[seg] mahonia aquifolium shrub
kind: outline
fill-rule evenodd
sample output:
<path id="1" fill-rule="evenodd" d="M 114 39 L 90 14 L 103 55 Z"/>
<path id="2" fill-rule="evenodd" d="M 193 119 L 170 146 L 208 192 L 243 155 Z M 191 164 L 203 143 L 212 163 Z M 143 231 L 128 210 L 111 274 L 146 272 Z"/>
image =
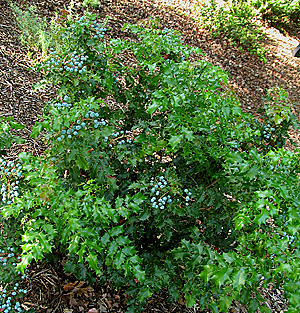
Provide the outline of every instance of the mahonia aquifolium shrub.
<path id="1" fill-rule="evenodd" d="M 128 312 L 140 312 L 149 297 L 162 289 L 167 290 L 170 302 L 185 297 L 188 306 L 193 306 L 196 301 L 201 308 L 209 308 L 214 312 L 226 312 L 234 299 L 248 306 L 248 312 L 269 311 L 256 288 L 272 282 L 284 289 L 289 302 L 289 312 L 298 312 L 300 300 L 299 275 L 299 155 L 270 144 L 261 129 L 262 125 L 251 115 L 242 112 L 235 98 L 221 91 L 226 83 L 226 73 L 203 60 L 190 62 L 188 57 L 201 51 L 183 45 L 178 32 L 157 27 L 145 28 L 134 25 L 125 25 L 123 30 L 132 32 L 136 37 L 135 41 L 114 39 L 107 42 L 95 16 L 87 14 L 74 23 L 68 23 L 60 29 L 57 45 L 38 69 L 44 72 L 47 80 L 59 87 L 58 96 L 45 106 L 42 122 L 36 123 L 31 135 L 36 138 L 43 130 L 49 148 L 41 158 L 21 153 L 22 175 L 22 193 L 10 204 L 3 202 L 0 209 L 4 219 L 17 225 L 16 233 L 22 241 L 22 258 L 18 268 L 22 270 L 34 259 L 39 260 L 59 250 L 69 256 L 64 269 L 82 279 L 93 281 L 96 275 L 102 282 L 108 281 L 116 287 L 125 287 L 128 294 Z M 125 54 L 134 61 L 134 66 L 126 65 L 120 58 L 120 53 Z M 108 99 L 114 99 L 115 104 L 112 108 Z"/>

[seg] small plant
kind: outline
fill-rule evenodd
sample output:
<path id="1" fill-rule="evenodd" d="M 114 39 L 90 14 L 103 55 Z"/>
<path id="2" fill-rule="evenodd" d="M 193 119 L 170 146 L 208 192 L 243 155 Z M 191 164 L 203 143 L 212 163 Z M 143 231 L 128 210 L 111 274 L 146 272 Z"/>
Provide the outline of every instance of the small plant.
<path id="1" fill-rule="evenodd" d="M 54 44 L 58 45 L 59 43 L 55 40 L 58 36 L 59 31 L 61 27 L 60 22 L 56 16 L 56 18 L 52 18 L 50 23 L 47 23 L 46 18 L 42 18 L 38 16 L 36 6 L 31 6 L 23 11 L 17 6 L 11 3 L 11 7 L 13 11 L 17 24 L 17 25 L 21 31 L 21 35 L 20 38 L 23 45 L 31 48 L 37 51 L 41 51 L 42 55 L 46 55 L 49 51 L 49 47 L 53 46 Z M 71 9 L 68 13 L 70 16 Z"/>
<path id="2" fill-rule="evenodd" d="M 100 0 L 84 0 L 82 4 L 84 7 L 91 6 L 91 7 L 96 8 L 101 4 Z"/>
<path id="3" fill-rule="evenodd" d="M 24 141 L 23 139 L 17 136 L 12 133 L 12 129 L 23 129 L 24 127 L 25 126 L 15 122 L 13 118 L 0 118 L 0 157 L 1 155 L 5 155 L 7 154 L 7 150 L 11 147 L 12 143 L 23 143 Z"/>
<path id="4" fill-rule="evenodd" d="M 252 53 L 256 54 L 259 58 L 265 62 L 265 49 L 262 47 L 261 42 L 264 37 L 263 33 L 258 26 L 256 21 L 258 17 L 253 7 L 245 1 L 233 1 L 233 3 L 227 7 L 217 7 L 215 0 L 211 0 L 210 5 L 206 5 L 200 9 L 201 14 L 202 24 L 215 36 L 222 36 L 232 41 L 233 44 L 237 44 L 246 49 Z"/>

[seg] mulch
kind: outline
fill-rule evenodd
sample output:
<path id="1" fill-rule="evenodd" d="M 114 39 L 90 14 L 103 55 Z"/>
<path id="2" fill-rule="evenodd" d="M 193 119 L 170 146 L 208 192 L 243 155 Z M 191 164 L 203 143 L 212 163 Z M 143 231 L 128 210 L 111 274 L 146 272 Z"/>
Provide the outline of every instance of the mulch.
<path id="1" fill-rule="evenodd" d="M 125 22 L 136 23 L 153 16 L 160 19 L 162 27 L 173 28 L 180 31 L 186 44 L 201 48 L 205 59 L 229 73 L 228 90 L 237 94 L 243 110 L 255 114 L 258 108 L 262 106 L 262 98 L 265 94 L 265 90 L 271 87 L 280 86 L 286 90 L 294 103 L 299 104 L 300 81 L 298 72 L 300 60 L 292 57 L 291 52 L 298 42 L 296 38 L 279 33 L 276 29 L 264 26 L 269 38 L 263 44 L 268 51 L 266 64 L 253 55 L 242 52 L 220 37 L 214 38 L 202 29 L 198 25 L 192 18 L 197 0 L 100 0 L 101 4 L 95 9 L 90 10 L 98 14 L 101 21 L 108 17 L 109 36 L 116 38 L 122 38 L 129 36 L 121 30 Z M 46 147 L 43 141 L 30 138 L 30 133 L 33 125 L 39 120 L 45 103 L 56 95 L 56 89 L 50 86 L 37 92 L 33 92 L 32 85 L 42 79 L 41 75 L 31 68 L 31 61 L 26 47 L 22 46 L 19 39 L 20 33 L 15 22 L 11 9 L 7 1 L 0 0 L 0 116 L 13 116 L 15 120 L 25 125 L 24 129 L 16 132 L 26 140 L 24 144 L 14 144 L 9 153 L 8 158 L 14 158 L 22 151 L 31 152 L 34 156 L 42 153 Z M 75 277 L 64 272 L 63 267 L 66 258 L 62 256 L 55 262 L 48 262 L 33 263 L 29 269 L 28 278 L 22 282 L 23 288 L 27 287 L 29 291 L 23 301 L 23 308 L 27 310 L 34 308 L 36 312 L 50 313 L 59 312 L 69 313 L 74 312 L 92 313 L 109 312 L 125 312 L 126 295 L 124 290 L 117 290 L 109 286 L 97 283 L 90 286 L 85 282 L 77 281 Z M 183 300 L 171 305 L 167 301 L 166 291 L 160 292 L 149 299 L 145 313 L 152 312 L 179 313 L 202 312 L 196 306 L 190 309 L 186 308 Z M 14 4 L 19 6 L 36 5 L 39 16 L 50 18 L 57 12 L 67 7 L 70 1 L 54 0 L 15 0 Z M 272 312 L 282 312 L 286 307 L 286 302 L 280 291 L 271 286 L 268 290 L 261 291 Z M 247 312 L 246 308 L 237 303 L 232 307 L 231 312 Z M 75 3 L 75 10 L 80 15 L 84 13 L 84 9 L 78 0 Z M 297 142 L 299 137 L 298 132 L 293 132 L 292 136 Z M 299 106 L 295 106 L 295 113 L 300 116 Z"/>

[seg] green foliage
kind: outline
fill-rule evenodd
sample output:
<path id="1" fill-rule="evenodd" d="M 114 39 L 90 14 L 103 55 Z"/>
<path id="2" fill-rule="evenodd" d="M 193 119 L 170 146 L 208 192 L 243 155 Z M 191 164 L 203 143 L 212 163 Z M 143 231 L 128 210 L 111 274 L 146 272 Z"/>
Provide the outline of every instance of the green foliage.
<path id="1" fill-rule="evenodd" d="M 84 7 L 90 6 L 94 8 L 97 8 L 100 4 L 100 0 L 84 0 L 82 4 Z"/>
<path id="2" fill-rule="evenodd" d="M 10 5 L 13 11 L 16 21 L 17 25 L 21 32 L 20 40 L 23 45 L 28 47 L 37 51 L 41 51 L 44 56 L 48 53 L 49 47 L 58 46 L 62 44 L 58 39 L 60 30 L 62 25 L 73 18 L 72 5 L 72 1 L 68 11 L 63 10 L 61 15 L 58 18 L 58 14 L 57 16 L 51 19 L 49 24 L 44 16 L 44 18 L 39 17 L 37 13 L 37 9 L 35 6 L 31 6 L 23 10 L 14 4 L 12 2 Z"/>
<path id="3" fill-rule="evenodd" d="M 265 104 L 263 108 L 258 110 L 258 112 L 263 113 L 262 118 L 257 122 L 260 133 L 260 136 L 257 136 L 262 143 L 263 141 L 263 145 L 267 145 L 280 148 L 284 146 L 286 142 L 286 138 L 290 140 L 291 144 L 294 144 L 288 133 L 288 131 L 291 127 L 296 130 L 299 126 L 296 116 L 292 113 L 293 109 L 293 105 L 290 100 L 287 93 L 283 89 L 278 87 L 275 87 L 268 90 L 265 98 L 264 99 Z"/>
<path id="4" fill-rule="evenodd" d="M 201 23 L 215 36 L 221 36 L 231 40 L 233 44 L 236 44 L 257 55 L 261 60 L 265 61 L 265 50 L 262 45 L 261 42 L 264 37 L 264 35 L 257 23 L 258 16 L 257 13 L 247 1 L 233 1 L 231 5 L 218 7 L 215 0 L 211 0 L 209 5 L 205 5 L 200 9 L 201 19 Z"/>
<path id="5" fill-rule="evenodd" d="M 178 300 L 183 294 L 189 307 L 197 301 L 201 308 L 209 308 L 216 312 L 227 311 L 234 299 L 248 305 L 248 312 L 255 312 L 259 304 L 258 286 L 265 286 L 271 281 L 283 287 L 289 300 L 289 313 L 299 311 L 299 290 L 294 282 L 299 281 L 299 177 L 299 155 L 267 145 L 266 149 L 257 144 L 257 122 L 253 116 L 242 112 L 237 100 L 218 91 L 228 78 L 224 72 L 203 60 L 189 62 L 191 54 L 200 54 L 200 50 L 183 45 L 179 33 L 169 29 L 145 28 L 127 24 L 123 28 L 137 36 L 134 41 L 112 39 L 108 44 L 103 38 L 106 30 L 95 21 L 95 16 L 88 14 L 71 23 L 66 23 L 59 34 L 60 50 L 52 49 L 50 54 L 37 68 L 45 73 L 45 78 L 58 87 L 58 96 L 45 107 L 42 122 L 36 123 L 31 135 L 36 138 L 44 129 L 49 150 L 43 156 L 36 158 L 26 154 L 19 155 L 22 165 L 21 194 L 9 202 L 2 201 L 1 213 L 6 220 L 19 224 L 23 252 L 20 269 L 24 269 L 33 259 L 40 260 L 58 249 L 69 257 L 65 270 L 76 274 L 79 279 L 93 279 L 95 275 L 117 287 L 126 286 L 129 297 L 128 312 L 139 312 L 152 293 L 167 289 L 170 301 Z M 120 53 L 129 55 L 134 65 L 124 65 L 119 57 Z M 268 118 L 276 117 L 267 107 Z M 275 125 L 279 130 L 283 121 Z M 8 174 L 0 176 L 4 181 Z"/>
<path id="6" fill-rule="evenodd" d="M 263 19 L 268 21 L 273 25 L 280 28 L 283 26 L 286 27 L 286 26 L 290 27 L 292 23 L 292 25 L 300 27 L 299 21 L 300 23 L 300 2 L 297 0 L 251 0 L 252 5 L 259 11 Z"/>
<path id="7" fill-rule="evenodd" d="M 15 122 L 13 118 L 0 118 L 0 155 L 6 155 L 6 150 L 10 148 L 13 142 L 14 143 L 21 143 L 25 141 L 19 137 L 15 135 L 10 131 L 13 129 L 22 129 L 25 127 L 24 126 Z"/>

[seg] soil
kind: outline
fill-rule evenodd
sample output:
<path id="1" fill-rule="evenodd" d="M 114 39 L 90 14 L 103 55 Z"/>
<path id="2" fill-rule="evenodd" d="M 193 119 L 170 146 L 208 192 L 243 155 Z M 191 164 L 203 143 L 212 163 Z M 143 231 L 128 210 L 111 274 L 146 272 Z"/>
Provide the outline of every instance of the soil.
<path id="1" fill-rule="evenodd" d="M 263 44 L 268 51 L 265 64 L 255 56 L 247 52 L 242 52 L 221 37 L 213 38 L 207 31 L 200 28 L 193 18 L 196 14 L 195 7 L 198 0 L 100 0 L 101 4 L 94 10 L 99 16 L 100 22 L 108 16 L 108 25 L 111 29 L 110 36 L 122 38 L 128 36 L 121 29 L 125 22 L 136 23 L 153 16 L 160 19 L 161 26 L 169 28 L 173 28 L 181 32 L 186 44 L 201 48 L 205 59 L 229 73 L 229 79 L 228 88 L 236 93 L 240 101 L 243 110 L 257 115 L 257 109 L 263 105 L 262 98 L 265 94 L 265 90 L 272 87 L 280 86 L 286 90 L 295 105 L 295 114 L 300 117 L 299 101 L 300 81 L 298 72 L 300 60 L 292 57 L 292 51 L 298 43 L 297 35 L 280 33 L 277 29 L 263 25 L 264 30 L 267 34 L 267 38 Z M 8 158 L 14 158 L 22 151 L 28 151 L 37 156 L 44 151 L 46 145 L 40 140 L 35 140 L 29 137 L 33 125 L 39 120 L 45 103 L 56 95 L 56 89 L 49 86 L 44 90 L 36 92 L 32 91 L 32 85 L 42 79 L 41 75 L 31 68 L 32 62 L 28 55 L 27 47 L 21 45 L 20 38 L 20 33 L 8 2 L 4 0 L 0 0 L 0 117 L 7 116 L 12 116 L 19 122 L 25 125 L 24 129 L 16 132 L 26 140 L 24 144 L 14 144 L 9 153 Z M 73 312 L 93 313 L 108 312 L 125 312 L 126 294 L 121 290 L 116 290 L 107 285 L 101 285 L 97 283 L 89 285 L 85 282 L 76 281 L 75 277 L 64 272 L 63 267 L 65 260 L 63 255 L 55 262 L 47 262 L 31 265 L 27 278 L 21 284 L 29 290 L 23 301 L 23 307 L 26 311 L 33 307 L 38 312 L 62 312 L 66 313 Z M 166 292 L 162 291 L 149 299 L 147 307 L 144 312 L 179 312 L 202 312 L 196 306 L 190 309 L 186 308 L 183 300 L 171 305 L 167 302 Z M 14 0 L 14 4 L 23 7 L 31 5 L 36 5 L 39 16 L 49 19 L 62 9 L 67 7 L 70 1 L 56 0 Z M 266 290 L 261 291 L 267 305 L 275 312 L 282 312 L 286 307 L 286 302 L 280 291 L 271 286 Z M 230 312 L 247 312 L 246 308 L 235 302 Z M 79 14 L 83 13 L 84 9 L 78 0 L 76 0 L 74 9 Z M 294 131 L 290 134 L 296 142 L 299 137 L 299 132 Z"/>

